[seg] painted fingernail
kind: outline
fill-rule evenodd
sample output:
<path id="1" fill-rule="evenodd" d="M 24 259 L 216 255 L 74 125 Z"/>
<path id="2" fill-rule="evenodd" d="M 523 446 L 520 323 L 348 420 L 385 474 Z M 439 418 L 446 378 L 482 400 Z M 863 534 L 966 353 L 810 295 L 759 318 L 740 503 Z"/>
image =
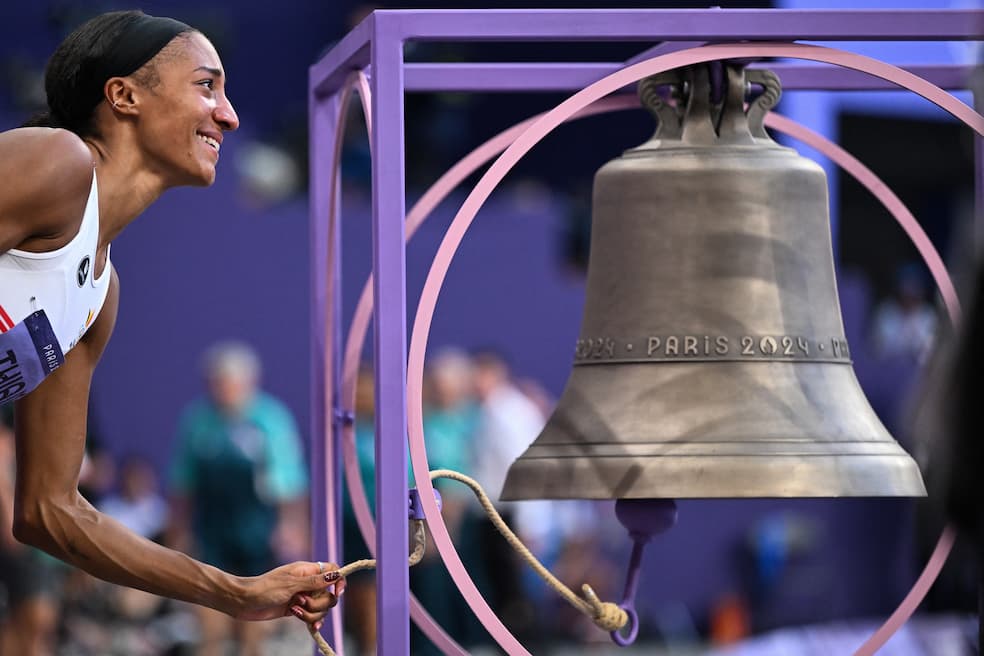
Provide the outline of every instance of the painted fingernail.
<path id="1" fill-rule="evenodd" d="M 301 605 L 307 605 L 308 599 L 306 596 L 299 594 L 297 598 Z"/>
<path id="2" fill-rule="evenodd" d="M 303 618 L 303 612 L 301 608 L 297 606 L 292 606 L 291 609 L 292 613 L 296 616 L 300 618 Z"/>
<path id="3" fill-rule="evenodd" d="M 333 571 L 325 574 L 324 576 L 324 580 L 329 583 L 336 581 L 339 577 L 338 571 Z"/>
<path id="4" fill-rule="evenodd" d="M 319 621 L 315 623 L 314 627 L 316 631 L 320 631 L 323 625 L 323 621 Z"/>

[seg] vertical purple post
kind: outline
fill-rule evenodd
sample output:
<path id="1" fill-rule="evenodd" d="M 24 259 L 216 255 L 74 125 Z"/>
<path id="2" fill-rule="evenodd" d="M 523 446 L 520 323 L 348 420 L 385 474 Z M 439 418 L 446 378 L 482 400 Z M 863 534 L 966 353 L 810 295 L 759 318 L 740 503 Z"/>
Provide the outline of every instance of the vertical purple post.
<path id="1" fill-rule="evenodd" d="M 324 364 L 325 384 L 324 398 L 330 405 L 330 414 L 327 423 L 328 430 L 324 442 L 324 452 L 329 458 L 322 457 L 319 467 L 324 473 L 323 486 L 326 508 L 325 521 L 328 561 L 343 565 L 342 472 L 343 457 L 341 436 L 342 422 L 340 411 L 345 410 L 341 405 L 342 329 L 342 256 L 341 169 L 328 170 L 325 180 L 333 184 L 336 191 L 333 205 L 335 220 L 322 249 L 330 249 L 326 274 L 326 339 L 330 339 L 328 354 Z M 327 622 L 329 636 L 337 646 L 336 651 L 339 656 L 344 656 L 342 618 L 342 607 Z M 328 149 L 324 156 L 325 160 L 334 151 L 334 127 L 346 118 L 340 114 L 340 96 L 336 94 L 331 97 L 330 103 L 332 134 L 325 142 Z"/>
<path id="2" fill-rule="evenodd" d="M 975 197 L 974 212 L 973 216 L 974 260 L 980 266 L 980 254 L 984 252 L 984 138 L 974 133 L 974 177 Z M 974 109 L 979 113 L 984 113 L 984 69 L 978 68 L 975 72 L 970 86 L 972 91 Z M 978 579 L 978 653 L 984 653 L 984 574 L 979 574 Z"/>
<path id="3" fill-rule="evenodd" d="M 984 252 L 984 137 L 974 133 L 974 176 L 975 196 L 973 237 L 974 241 L 974 255 Z M 979 113 L 984 113 L 984 68 L 978 68 L 974 73 L 971 83 L 974 109 Z"/>
<path id="4" fill-rule="evenodd" d="M 406 307 L 403 70 L 403 43 L 397 28 L 398 16 L 377 11 L 374 16 L 370 73 L 372 92 L 372 226 L 374 285 L 375 421 L 376 434 L 377 580 L 377 653 L 395 656 L 409 654 L 409 580 L 407 560 L 408 530 L 407 495 Z"/>
<path id="5" fill-rule="evenodd" d="M 340 496 L 340 443 L 334 418 L 339 386 L 340 300 L 340 268 L 339 263 L 340 229 L 337 220 L 333 231 L 329 225 L 331 181 L 340 174 L 330 168 L 336 124 L 340 120 L 338 95 L 320 99 L 312 88 L 316 81 L 312 80 L 309 102 L 310 158 L 310 245 L 312 310 L 310 355 L 311 363 L 310 499 L 312 551 L 313 559 L 336 562 L 340 560 L 341 524 L 338 512 Z M 341 612 L 333 612 L 326 624 L 327 638 L 334 644 L 342 635 Z M 325 466 L 327 453 L 332 454 L 330 468 Z M 334 215 L 338 217 L 339 202 L 336 197 Z"/>

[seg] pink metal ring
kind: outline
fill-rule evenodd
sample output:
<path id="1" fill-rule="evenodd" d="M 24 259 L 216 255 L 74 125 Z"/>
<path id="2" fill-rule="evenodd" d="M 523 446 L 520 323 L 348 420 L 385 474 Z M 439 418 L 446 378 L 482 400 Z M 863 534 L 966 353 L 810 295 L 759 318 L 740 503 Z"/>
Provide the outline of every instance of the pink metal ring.
<path id="1" fill-rule="evenodd" d="M 432 487 L 429 479 L 422 425 L 422 383 L 424 354 L 437 297 L 455 251 L 478 210 L 505 175 L 525 153 L 560 124 L 602 97 L 644 77 L 675 68 L 713 60 L 770 56 L 820 61 L 858 70 L 898 84 L 934 102 L 984 136 L 984 118 L 935 85 L 895 66 L 859 55 L 829 48 L 799 44 L 749 44 L 719 44 L 689 49 L 653 58 L 622 69 L 585 88 L 539 118 L 497 159 L 468 196 L 449 228 L 435 258 L 424 286 L 414 323 L 409 352 L 407 394 L 411 461 L 428 518 L 433 538 L 451 575 L 474 612 L 501 646 L 512 654 L 529 654 L 501 623 L 481 597 L 460 560 L 428 490 Z M 945 532 L 940 541 L 939 552 L 947 537 Z"/>

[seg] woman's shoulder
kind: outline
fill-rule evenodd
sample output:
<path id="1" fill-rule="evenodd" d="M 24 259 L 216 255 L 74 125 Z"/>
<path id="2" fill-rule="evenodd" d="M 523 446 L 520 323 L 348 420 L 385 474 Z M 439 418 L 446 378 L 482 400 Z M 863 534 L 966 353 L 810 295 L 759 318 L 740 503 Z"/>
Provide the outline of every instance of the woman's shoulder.
<path id="1" fill-rule="evenodd" d="M 7 224 L 1 232 L 10 233 L 16 229 L 25 239 L 56 236 L 64 232 L 74 233 L 85 207 L 93 175 L 93 157 L 86 143 L 72 132 L 61 128 L 16 128 L 0 134 L 0 178 L 6 182 L 0 189 L 0 222 Z"/>
<path id="2" fill-rule="evenodd" d="M 71 131 L 59 128 L 33 127 L 11 129 L 0 134 L 0 166 L 6 169 L 19 170 L 24 177 L 54 177 L 63 182 L 72 182 L 71 178 L 81 178 L 87 188 L 90 181 L 93 164 L 92 154 L 85 142 Z"/>

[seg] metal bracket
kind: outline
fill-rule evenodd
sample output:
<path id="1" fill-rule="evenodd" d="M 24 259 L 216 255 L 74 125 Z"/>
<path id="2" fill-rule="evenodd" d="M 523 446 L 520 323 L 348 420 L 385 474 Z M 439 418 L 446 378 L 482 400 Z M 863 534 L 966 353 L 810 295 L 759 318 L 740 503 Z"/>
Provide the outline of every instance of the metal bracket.
<path id="1" fill-rule="evenodd" d="M 424 511 L 417 488 L 410 488 L 408 495 L 408 511 L 410 520 L 422 520 L 426 519 Z M 435 500 L 440 511 L 442 508 L 442 499 L 440 493 L 434 488 Z"/>

